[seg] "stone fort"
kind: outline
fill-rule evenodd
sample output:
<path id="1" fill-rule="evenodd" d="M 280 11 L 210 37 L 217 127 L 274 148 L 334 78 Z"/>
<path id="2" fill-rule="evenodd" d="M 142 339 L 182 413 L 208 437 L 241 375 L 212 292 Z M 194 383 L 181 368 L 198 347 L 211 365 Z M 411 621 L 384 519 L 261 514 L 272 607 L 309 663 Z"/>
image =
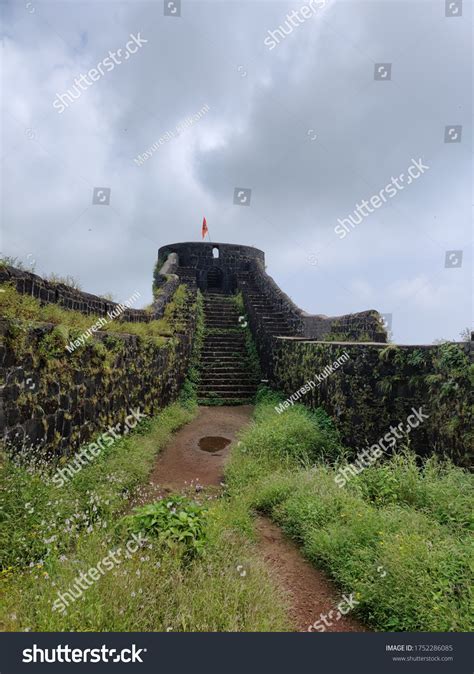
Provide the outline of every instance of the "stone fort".
<path id="1" fill-rule="evenodd" d="M 435 345 L 390 345 L 378 311 L 372 309 L 340 316 L 310 315 L 297 306 L 265 271 L 265 252 L 253 247 L 228 243 L 186 242 L 161 246 L 153 276 L 154 301 L 147 309 L 125 309 L 117 320 L 125 324 L 146 323 L 172 317 L 168 333 L 160 340 L 145 339 L 136 331 L 99 331 L 71 356 L 64 347 L 75 331 L 54 324 L 17 321 L 14 316 L 0 317 L 0 430 L 3 443 L 13 447 L 38 446 L 51 453 L 69 454 L 135 405 L 152 415 L 179 396 L 191 370 L 200 372 L 194 385 L 200 405 L 251 403 L 260 385 L 268 385 L 290 396 L 337 361 L 345 365 L 302 395 L 300 402 L 312 408 L 321 406 L 336 420 L 346 446 L 354 449 L 377 441 L 393 423 L 404 420 L 414 406 L 423 406 L 430 418 L 416 435 L 416 450 L 423 455 L 431 447 L 462 464 L 468 463 L 467 448 L 472 446 L 472 424 L 468 370 L 472 355 L 472 341 Z M 35 299 L 43 306 L 50 304 L 91 316 L 91 321 L 117 309 L 117 303 L 3 264 L 0 268 L 0 284 Z M 186 300 L 177 305 L 179 289 L 185 287 Z"/>

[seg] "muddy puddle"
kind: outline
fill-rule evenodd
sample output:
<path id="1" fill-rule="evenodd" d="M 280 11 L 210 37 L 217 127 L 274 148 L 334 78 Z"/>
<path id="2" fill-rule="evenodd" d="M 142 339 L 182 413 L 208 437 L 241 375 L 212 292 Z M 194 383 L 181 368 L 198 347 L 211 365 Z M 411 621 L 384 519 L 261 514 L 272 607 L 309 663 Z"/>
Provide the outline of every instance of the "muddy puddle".
<path id="1" fill-rule="evenodd" d="M 231 440 L 222 436 L 205 436 L 200 439 L 198 443 L 199 448 L 203 451 L 214 453 L 222 450 L 230 444 Z"/>

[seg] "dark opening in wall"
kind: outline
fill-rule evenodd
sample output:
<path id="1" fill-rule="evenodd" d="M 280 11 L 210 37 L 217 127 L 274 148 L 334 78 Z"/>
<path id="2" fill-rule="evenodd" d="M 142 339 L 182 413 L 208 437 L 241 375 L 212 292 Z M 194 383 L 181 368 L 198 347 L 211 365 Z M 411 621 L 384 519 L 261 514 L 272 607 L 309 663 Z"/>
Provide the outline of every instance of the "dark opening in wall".
<path id="1" fill-rule="evenodd" d="M 223 289 L 223 273 L 221 269 L 217 268 L 213 268 L 208 271 L 207 276 L 207 285 L 208 289 Z"/>

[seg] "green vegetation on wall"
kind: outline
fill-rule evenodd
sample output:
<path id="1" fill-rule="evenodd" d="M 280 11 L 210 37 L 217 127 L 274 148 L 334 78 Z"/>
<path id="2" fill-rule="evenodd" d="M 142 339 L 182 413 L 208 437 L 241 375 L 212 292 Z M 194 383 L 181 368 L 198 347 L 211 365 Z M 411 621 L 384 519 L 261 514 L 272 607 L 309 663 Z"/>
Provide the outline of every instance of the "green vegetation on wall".
<path id="1" fill-rule="evenodd" d="M 112 319 L 85 339 L 84 335 L 100 317 L 64 309 L 55 304 L 41 305 L 36 299 L 19 293 L 7 284 L 0 295 L 2 324 L 2 338 L 8 365 L 4 371 L 5 422 L 7 430 L 6 444 L 14 451 L 18 445 L 41 446 L 45 453 L 64 453 L 73 451 L 94 431 L 122 421 L 134 405 L 147 414 L 152 414 L 176 397 L 185 376 L 193 332 L 193 305 L 191 296 L 184 285 L 179 286 L 165 309 L 163 318 L 145 323 L 131 323 Z M 71 344 L 80 338 L 83 343 L 71 350 Z"/>
<path id="2" fill-rule="evenodd" d="M 472 418 L 473 410 L 471 392 L 474 366 L 469 362 L 468 351 L 470 345 L 452 343 L 422 347 L 349 343 L 343 344 L 287 340 L 276 340 L 273 355 L 273 385 L 290 395 L 310 380 L 314 380 L 318 385 L 305 395 L 301 402 L 312 408 L 323 407 L 337 422 L 345 444 L 351 448 L 371 446 L 394 425 L 404 422 L 413 407 L 422 408 L 429 417 L 410 437 L 413 449 L 423 456 L 433 451 L 463 465 L 469 465 L 474 439 Z M 345 352 L 350 358 L 340 367 L 318 381 L 317 376 L 330 366 Z"/>

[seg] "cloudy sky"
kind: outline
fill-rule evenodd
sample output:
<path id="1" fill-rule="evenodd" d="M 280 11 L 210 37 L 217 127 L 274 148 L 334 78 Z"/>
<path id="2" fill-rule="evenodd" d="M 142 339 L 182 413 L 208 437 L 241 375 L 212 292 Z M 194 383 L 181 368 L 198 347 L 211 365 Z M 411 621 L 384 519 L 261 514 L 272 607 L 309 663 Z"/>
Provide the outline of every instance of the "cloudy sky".
<path id="1" fill-rule="evenodd" d="M 201 220 L 206 215 L 212 241 L 251 244 L 266 251 L 267 270 L 298 305 L 309 312 L 333 315 L 373 308 L 392 316 L 393 340 L 403 343 L 430 343 L 439 338 L 457 339 L 461 330 L 472 323 L 471 191 L 472 185 L 471 102 L 472 90 L 471 3 L 465 0 L 328 1 L 317 0 L 304 12 L 305 3 L 183 0 L 112 2 L 17 0 L 2 3 L 2 253 L 20 258 L 39 272 L 76 276 L 84 290 L 124 300 L 138 290 L 145 304 L 151 301 L 152 270 L 161 244 L 200 240 Z M 370 199 L 403 172 L 404 184 L 364 217 L 353 215 L 357 204 Z M 350 216 L 361 221 L 342 238 L 335 231 L 338 221 Z M 250 205 L 234 205 L 234 188 L 251 189 Z M 429 168 L 409 184 L 407 171 L 414 160 Z M 94 188 L 110 188 L 110 204 L 93 203 Z M 165 139 L 139 167 L 134 160 L 161 139 Z M 95 67 L 95 72 L 74 90 L 74 81 Z M 127 42 L 135 52 L 124 57 Z"/>

